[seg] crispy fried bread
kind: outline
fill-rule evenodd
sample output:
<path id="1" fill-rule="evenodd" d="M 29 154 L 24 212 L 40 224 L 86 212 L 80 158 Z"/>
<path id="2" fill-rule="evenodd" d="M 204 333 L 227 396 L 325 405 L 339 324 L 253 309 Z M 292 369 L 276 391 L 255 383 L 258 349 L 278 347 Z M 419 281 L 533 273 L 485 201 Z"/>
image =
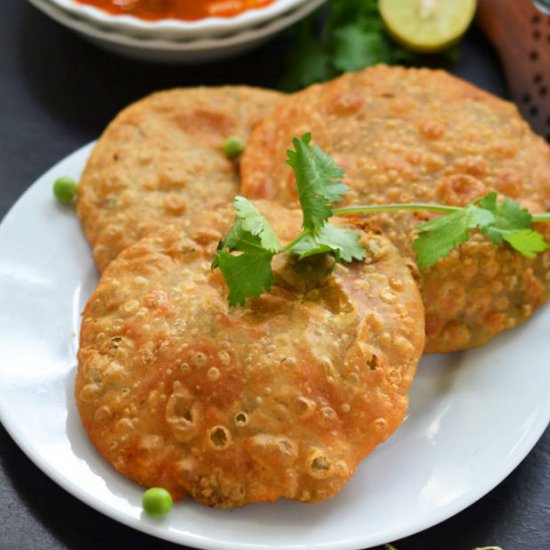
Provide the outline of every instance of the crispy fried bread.
<path id="1" fill-rule="evenodd" d="M 154 94 L 133 104 L 124 110 L 112 121 L 99 140 L 91 155 L 80 181 L 77 206 L 77 211 L 86 234 L 92 245 L 94 256 L 100 272 L 123 249 L 166 224 L 185 217 L 200 219 L 203 213 L 229 203 L 238 191 L 239 183 L 236 163 L 227 159 L 223 152 L 223 143 L 227 137 L 236 135 L 246 142 L 252 127 L 284 97 L 277 92 L 246 87 L 218 87 L 178 89 Z"/>
<path id="2" fill-rule="evenodd" d="M 294 175 L 285 162 L 285 152 L 291 145 L 292 138 L 311 131 L 314 143 L 330 153 L 346 171 L 345 182 L 351 189 L 344 202 L 348 204 L 372 204 L 422 202 L 462 206 L 492 191 L 518 201 L 533 212 L 550 211 L 550 149 L 543 139 L 535 135 L 521 118 L 514 106 L 442 71 L 379 66 L 356 73 L 348 74 L 326 84 L 316 85 L 289 97 L 255 129 L 241 161 L 242 193 L 248 197 L 274 199 L 288 205 L 295 203 Z M 461 246 L 432 268 L 424 270 L 418 276 L 426 310 L 427 352 L 447 352 L 481 345 L 497 334 L 526 320 L 536 308 L 548 299 L 550 290 L 550 251 L 530 260 L 511 250 L 507 245 L 495 246 L 479 234 L 470 242 Z M 404 256 L 414 259 L 412 244 L 417 224 L 436 215 L 409 212 L 372 215 L 369 219 L 382 228 Z M 549 224 L 538 227 L 550 242 Z"/>
<path id="3" fill-rule="evenodd" d="M 187 493 L 205 505 L 226 508 L 283 498 L 314 502 L 333 496 L 352 475 L 360 460 L 399 427 L 408 406 L 407 394 L 424 344 L 424 312 L 419 292 L 406 264 L 386 238 L 366 227 L 360 235 L 369 253 L 366 261 L 334 266 L 326 255 L 299 262 L 286 256 L 276 256 L 273 291 L 236 308 L 228 307 L 227 288 L 218 270 L 213 273 L 209 265 L 219 240 L 231 224 L 232 213 L 228 209 L 205 215 L 198 229 L 186 220 L 178 226 L 168 226 L 124 250 L 106 269 L 83 314 L 75 393 L 83 425 L 100 453 L 121 473 L 145 486 L 165 486 L 177 500 Z M 301 213 L 261 202 L 258 206 L 284 243 L 299 231 Z"/>

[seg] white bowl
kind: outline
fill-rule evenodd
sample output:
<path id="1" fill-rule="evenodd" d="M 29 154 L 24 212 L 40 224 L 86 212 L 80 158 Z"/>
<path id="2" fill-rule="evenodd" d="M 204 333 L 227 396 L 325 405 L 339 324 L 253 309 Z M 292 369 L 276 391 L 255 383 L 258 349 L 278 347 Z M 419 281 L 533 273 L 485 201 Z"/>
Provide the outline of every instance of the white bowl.
<path id="1" fill-rule="evenodd" d="M 51 0 L 28 0 L 34 6 L 61 24 L 75 31 L 91 42 L 110 51 L 129 57 L 148 61 L 172 63 L 195 63 L 226 58 L 243 52 L 261 44 L 277 33 L 301 19 L 327 0 L 309 0 L 297 8 L 279 17 L 251 29 L 247 29 L 220 37 L 175 39 L 150 38 L 130 36 L 118 31 L 102 29 L 52 4 Z"/>
<path id="2" fill-rule="evenodd" d="M 272 4 L 265 7 L 249 10 L 233 17 L 209 17 L 194 21 L 186 21 L 175 19 L 164 19 L 156 21 L 147 21 L 131 15 L 114 15 L 93 6 L 80 3 L 74 0 L 50 0 L 48 1 L 72 15 L 87 21 L 104 30 L 116 30 L 134 37 L 152 37 L 166 39 L 172 39 L 222 36 L 253 27 L 286 15 L 292 12 L 302 5 L 309 4 L 313 0 L 274 0 Z"/>

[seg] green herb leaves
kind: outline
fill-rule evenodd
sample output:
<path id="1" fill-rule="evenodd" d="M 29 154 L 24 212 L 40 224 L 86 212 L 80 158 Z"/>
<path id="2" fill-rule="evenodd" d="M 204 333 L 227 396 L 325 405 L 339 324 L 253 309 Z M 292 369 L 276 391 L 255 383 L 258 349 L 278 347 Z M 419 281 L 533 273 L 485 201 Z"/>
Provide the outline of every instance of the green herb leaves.
<path id="1" fill-rule="evenodd" d="M 380 63 L 414 62 L 419 56 L 399 46 L 389 37 L 379 14 L 377 0 L 332 0 L 326 12 L 320 17 L 315 13 L 297 25 L 293 30 L 294 45 L 289 53 L 287 63 L 287 72 L 282 86 L 290 92 L 316 82 L 326 81 L 344 72 L 357 70 Z"/>
<path id="2" fill-rule="evenodd" d="M 418 228 L 420 232 L 413 244 L 418 266 L 421 269 L 434 265 L 439 259 L 447 255 L 452 249 L 468 240 L 470 230 L 490 224 L 494 218 L 491 213 L 472 205 L 468 205 L 463 209 L 419 225 Z"/>
<path id="3" fill-rule="evenodd" d="M 293 243 L 289 250 L 299 255 L 300 259 L 316 254 L 330 252 L 334 254 L 337 261 L 343 260 L 349 262 L 364 259 L 366 254 L 364 247 L 359 242 L 359 237 L 357 233 L 328 224 L 328 219 L 333 216 L 332 204 L 339 201 L 347 193 L 348 189 L 342 182 L 344 171 L 341 167 L 337 166 L 333 158 L 316 146 L 311 147 L 311 134 L 307 133 L 300 139 L 292 140 L 296 151 L 288 150 L 287 164 L 293 168 L 295 174 L 297 190 L 303 213 L 303 232 L 301 237 Z"/>
<path id="4" fill-rule="evenodd" d="M 247 199 L 237 196 L 234 201 L 234 207 L 237 212 L 236 220 L 225 240 L 225 245 L 233 250 L 238 250 L 247 251 L 238 247 L 243 245 L 247 239 L 251 239 L 258 243 L 260 248 L 274 252 L 278 251 L 280 247 L 279 241 L 268 222 L 262 215 Z"/>
<path id="5" fill-rule="evenodd" d="M 291 247 L 291 251 L 299 255 L 300 259 L 316 254 L 328 252 L 333 253 L 337 261 L 343 260 L 347 262 L 364 259 L 366 255 L 365 249 L 359 241 L 359 236 L 357 233 L 337 227 L 327 223 L 315 235 L 307 234 L 300 240 Z"/>
<path id="6" fill-rule="evenodd" d="M 536 253 L 545 251 L 548 247 L 542 235 L 531 228 L 532 216 L 528 211 L 513 201 L 506 199 L 499 204 L 497 200 L 497 194 L 493 192 L 474 203 L 466 206 L 460 210 L 422 224 L 418 226 L 419 234 L 412 247 L 416 253 L 418 266 L 422 269 L 434 265 L 440 258 L 444 257 L 455 247 L 469 239 L 471 230 L 478 228 L 495 244 L 500 244 L 503 240 L 509 243 L 515 250 L 532 259 Z"/>
<path id="7" fill-rule="evenodd" d="M 344 174 L 344 170 L 336 165 L 335 161 L 327 154 L 317 147 L 310 148 L 311 134 L 307 133 L 301 139 L 293 138 L 293 144 L 296 151 L 287 150 L 287 164 L 293 168 L 295 174 L 297 191 L 303 212 L 303 228 L 314 233 L 319 230 L 332 215 L 331 203 L 338 202 L 347 191 L 347 187 L 340 182 Z"/>
<path id="8" fill-rule="evenodd" d="M 273 281 L 273 275 L 271 267 L 271 261 L 274 255 L 280 251 L 280 244 L 275 234 L 267 221 L 249 201 L 242 197 L 236 197 L 234 204 L 237 213 L 235 221 L 224 241 L 220 244 L 220 248 L 212 263 L 212 269 L 219 267 L 228 286 L 229 292 L 228 301 L 231 306 L 244 305 L 246 298 L 259 296 L 265 291 L 270 291 Z M 236 251 L 240 254 L 231 254 Z"/>
<path id="9" fill-rule="evenodd" d="M 533 218 L 531 214 L 517 203 L 508 199 L 503 200 L 500 204 L 497 204 L 497 197 L 496 193 L 491 193 L 478 202 L 479 207 L 485 209 L 494 215 L 494 222 L 482 230 L 493 244 L 500 244 L 503 240 L 507 242 L 515 249 L 527 257 L 532 258 L 539 252 L 546 250 L 548 246 L 545 242 L 543 237 L 540 233 L 533 231 L 531 226 Z"/>
<path id="10" fill-rule="evenodd" d="M 255 207 L 245 198 L 237 197 L 233 203 L 237 212 L 235 222 L 228 233 L 212 263 L 212 269 L 219 267 L 229 289 L 229 302 L 231 306 L 244 305 L 246 298 L 259 296 L 262 292 L 270 290 L 273 283 L 271 262 L 274 255 L 288 251 L 298 255 L 301 259 L 317 254 L 332 253 L 337 260 L 351 261 L 364 259 L 367 253 L 361 244 L 357 233 L 331 225 L 327 221 L 333 214 L 331 204 L 340 200 L 348 188 L 342 184 L 343 169 L 337 166 L 332 158 L 317 147 L 311 147 L 311 134 L 306 134 L 300 139 L 293 139 L 295 150 L 289 150 L 287 163 L 294 169 L 299 197 L 303 213 L 303 231 L 292 241 L 282 248 L 277 237 L 267 221 Z"/>
<path id="11" fill-rule="evenodd" d="M 418 226 L 418 235 L 413 244 L 418 266 L 422 269 L 432 266 L 457 246 L 469 240 L 472 231 L 478 229 L 494 244 L 506 243 L 525 256 L 531 258 L 548 248 L 543 235 L 532 229 L 533 221 L 550 221 L 550 214 L 539 214 L 535 216 L 515 202 L 508 199 L 499 202 L 495 191 L 462 208 L 441 205 L 423 204 L 395 204 L 356 206 L 335 210 L 331 207 L 346 194 L 347 188 L 342 182 L 344 173 L 331 156 L 311 144 L 311 136 L 308 132 L 302 138 L 293 140 L 294 150 L 287 151 L 287 162 L 294 170 L 298 195 L 303 212 L 302 232 L 283 247 L 265 217 L 244 197 L 236 197 L 234 204 L 236 211 L 235 221 L 224 240 L 220 244 L 218 252 L 212 263 L 212 270 L 219 267 L 229 289 L 229 302 L 230 306 L 243 305 L 248 297 L 257 297 L 272 288 L 274 277 L 271 265 L 274 255 L 286 252 L 294 253 L 301 260 L 315 255 L 331 253 L 337 261 L 364 260 L 366 253 L 357 233 L 331 224 L 327 221 L 334 215 L 386 212 L 402 210 L 435 211 L 444 215 Z"/>
<path id="12" fill-rule="evenodd" d="M 212 269 L 219 267 L 229 289 L 228 301 L 230 306 L 244 305 L 246 298 L 260 296 L 264 291 L 270 292 L 273 281 L 273 273 L 271 267 L 271 262 L 274 254 L 262 250 L 257 247 L 239 255 L 233 255 L 225 250 L 219 251 L 212 265 Z"/>

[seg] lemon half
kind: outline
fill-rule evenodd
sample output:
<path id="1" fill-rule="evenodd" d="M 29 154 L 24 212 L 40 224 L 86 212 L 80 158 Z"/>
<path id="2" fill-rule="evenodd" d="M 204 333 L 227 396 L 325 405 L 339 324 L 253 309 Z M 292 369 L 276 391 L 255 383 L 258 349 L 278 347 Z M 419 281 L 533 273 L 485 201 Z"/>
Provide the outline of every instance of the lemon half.
<path id="1" fill-rule="evenodd" d="M 379 7 L 381 16 L 391 36 L 406 47 L 412 50 L 422 52 L 433 52 L 445 49 L 457 42 L 467 29 L 473 19 L 476 9 L 476 0 L 379 0 Z"/>

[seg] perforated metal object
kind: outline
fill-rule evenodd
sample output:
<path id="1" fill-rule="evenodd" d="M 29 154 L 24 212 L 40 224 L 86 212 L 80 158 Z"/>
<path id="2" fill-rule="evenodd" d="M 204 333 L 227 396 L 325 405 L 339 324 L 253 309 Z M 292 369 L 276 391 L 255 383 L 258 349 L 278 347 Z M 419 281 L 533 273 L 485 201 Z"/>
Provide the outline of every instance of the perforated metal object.
<path id="1" fill-rule="evenodd" d="M 550 141 L 550 0 L 513 0 L 479 0 L 478 23 L 497 50 L 505 71 L 511 95 L 523 115 L 535 131 Z"/>

